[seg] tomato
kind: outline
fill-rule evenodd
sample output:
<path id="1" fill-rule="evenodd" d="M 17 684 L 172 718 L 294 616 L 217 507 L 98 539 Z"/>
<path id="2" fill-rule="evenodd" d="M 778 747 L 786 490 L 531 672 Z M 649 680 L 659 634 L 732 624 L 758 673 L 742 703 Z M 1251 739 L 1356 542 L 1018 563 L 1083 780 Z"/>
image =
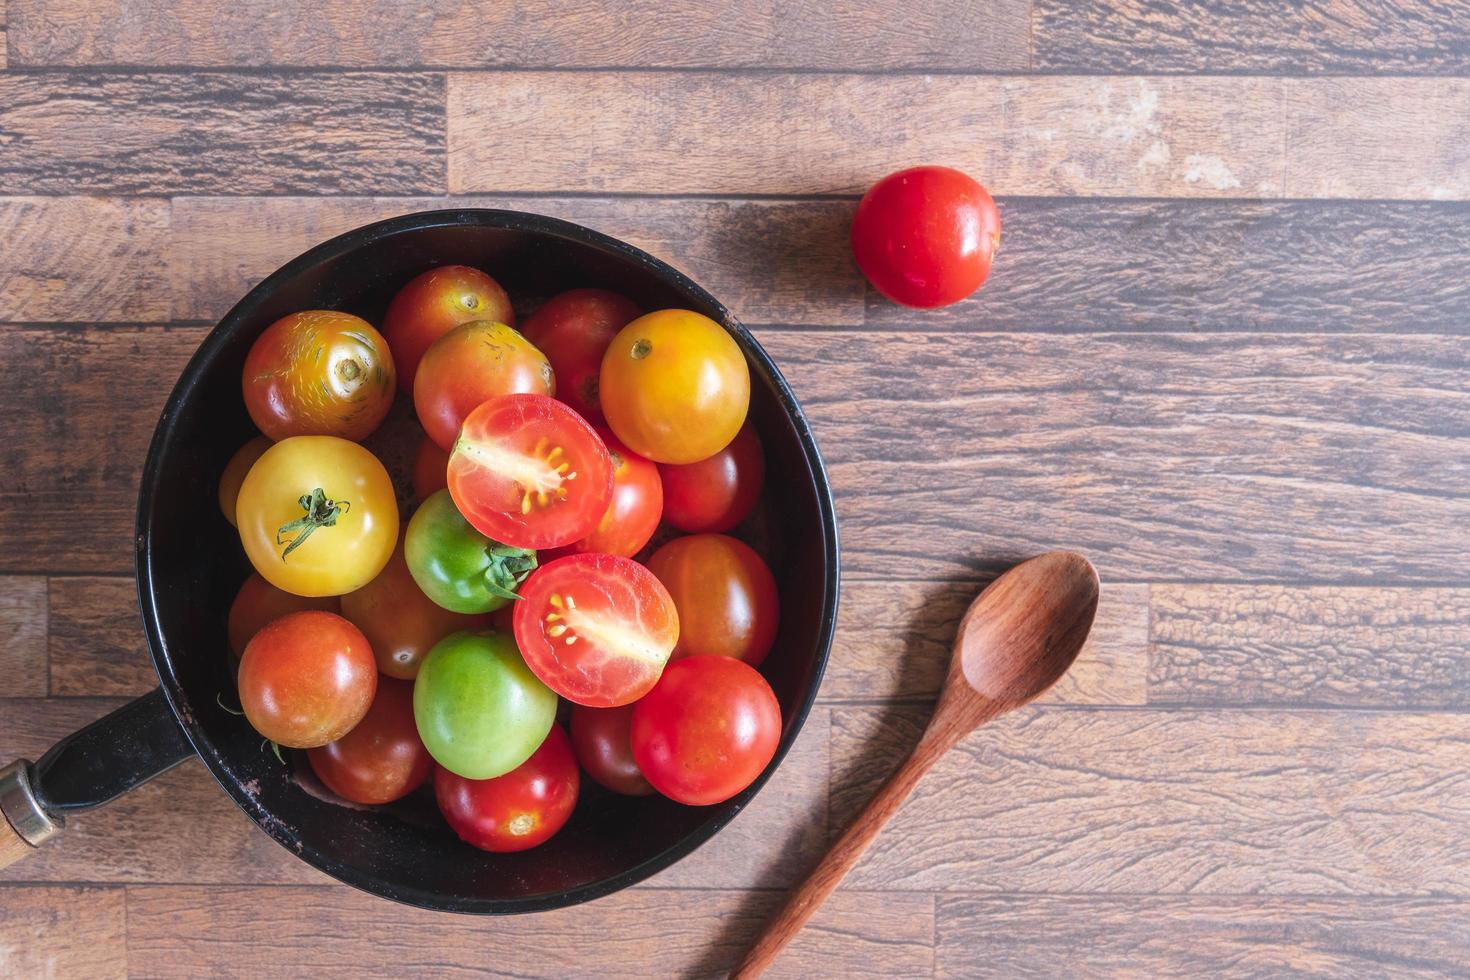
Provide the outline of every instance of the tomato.
<path id="1" fill-rule="evenodd" d="M 597 707 L 611 707 L 633 702 L 653 687 L 675 646 L 679 632 L 678 616 L 666 590 L 648 570 L 630 559 L 608 555 L 588 554 L 561 558 L 542 566 L 526 581 L 513 615 L 516 641 L 531 670 L 554 691 L 575 703 Z"/>
<path id="2" fill-rule="evenodd" d="M 328 310 L 312 310 L 288 315 L 270 325 L 254 343 L 245 361 L 242 379 L 245 405 L 257 428 L 273 441 L 304 435 L 329 435 L 360 442 L 380 425 L 393 402 L 395 368 L 385 340 L 367 321 L 347 313 Z"/>
<path id="3" fill-rule="evenodd" d="M 739 345 L 725 329 L 705 316 L 686 310 L 665 310 L 645 315 L 626 325 L 611 342 L 601 365 L 599 388 L 602 408 L 610 427 L 630 449 L 657 462 L 683 464 L 705 459 L 722 449 L 735 437 L 746 417 L 750 394 L 749 370 Z"/>
<path id="4" fill-rule="evenodd" d="M 747 422 L 732 441 L 716 454 L 698 462 L 681 465 L 664 464 L 659 467 L 664 497 L 664 518 L 670 525 L 687 532 L 727 532 L 741 523 L 753 509 L 760 496 L 765 473 L 763 449 L 753 427 Z"/>
<path id="5" fill-rule="evenodd" d="M 321 611 L 301 611 L 276 620 L 261 629 L 247 644 L 238 673 L 238 693 L 246 718 L 259 734 L 285 747 L 310 748 L 338 740 L 352 730 L 366 714 L 374 698 L 378 677 L 372 651 L 361 631 L 339 615 Z"/>
<path id="6" fill-rule="evenodd" d="M 435 795 L 442 814 L 460 839 L 484 851 L 511 852 L 529 849 L 545 842 L 565 825 L 574 811 L 580 788 L 579 770 L 567 737 L 560 727 L 554 725 L 541 745 L 523 764 L 503 776 L 482 780 L 467 779 L 442 768 L 435 774 Z"/>
<path id="7" fill-rule="evenodd" d="M 488 631 L 469 631 L 452 634 L 436 644 L 420 668 L 414 691 L 414 711 L 419 735 L 436 762 L 451 772 L 470 779 L 487 779 L 509 772 L 527 760 L 545 738 L 553 724 L 557 708 L 557 696 L 528 669 L 510 636 Z"/>
<path id="8" fill-rule="evenodd" d="M 749 786 L 772 760 L 780 738 L 782 723 L 779 704 L 767 681 L 752 667 L 732 658 L 698 656 L 671 663 L 655 688 L 634 707 L 630 733 L 633 758 L 654 789 L 677 802 L 693 805 L 707 805 L 722 802 Z"/>
<path id="9" fill-rule="evenodd" d="M 308 750 L 307 757 L 314 772 L 328 789 L 349 802 L 372 805 L 387 803 L 401 798 L 421 786 L 431 771 L 432 761 L 416 730 L 412 705 L 413 685 L 403 680 L 379 679 L 376 694 L 367 712 L 354 728 L 338 740 Z"/>
<path id="10" fill-rule="evenodd" d="M 608 429 L 597 427 L 598 433 L 610 453 L 613 472 L 612 499 L 595 529 L 581 540 L 542 557 L 547 560 L 567 554 L 602 553 L 631 558 L 644 548 L 657 528 L 663 509 L 663 488 L 657 466 L 627 449 Z"/>
<path id="11" fill-rule="evenodd" d="M 608 789 L 624 795 L 643 796 L 652 794 L 654 790 L 637 766 L 632 756 L 630 733 L 633 705 L 610 708 L 595 708 L 578 705 L 572 711 L 570 727 L 572 743 L 577 759 L 592 779 Z"/>
<path id="12" fill-rule="evenodd" d="M 488 617 L 459 614 L 443 608 L 424 594 L 411 576 L 401 543 L 381 573 L 365 586 L 340 598 L 342 615 L 361 629 L 370 642 L 380 671 L 391 677 L 412 680 L 432 646 L 452 632 L 488 626 Z"/>
<path id="13" fill-rule="evenodd" d="M 520 394 L 491 399 L 471 412 L 451 453 L 447 478 L 450 492 L 459 511 L 481 533 L 512 546 L 530 549 L 553 548 L 573 543 L 591 533 L 607 509 L 612 497 L 612 463 L 606 448 L 594 430 L 567 406 L 543 395 Z"/>
<path id="14" fill-rule="evenodd" d="M 308 610 L 317 610 L 339 613 L 341 608 L 340 601 L 337 596 L 305 597 L 286 592 L 270 584 L 257 573 L 252 573 L 241 586 L 228 612 L 227 625 L 228 642 L 236 665 L 250 639 L 265 625 L 290 613 Z"/>
<path id="15" fill-rule="evenodd" d="M 621 328 L 640 315 L 639 307 L 618 293 L 597 289 L 573 289 L 551 298 L 522 325 L 522 334 L 545 354 L 555 372 L 558 397 L 590 422 L 600 422 L 603 418 L 598 391 L 602 358 L 611 341 Z"/>
<path id="16" fill-rule="evenodd" d="M 412 483 L 415 496 L 420 501 L 425 500 L 434 493 L 447 487 L 447 467 L 449 454 L 425 435 L 421 440 L 417 448 L 412 467 Z"/>
<path id="17" fill-rule="evenodd" d="M 284 439 L 265 452 L 246 476 L 237 500 L 238 531 L 247 556 L 260 574 L 274 586 L 301 596 L 339 595 L 365 586 L 383 569 L 392 554 L 398 535 L 398 512 L 392 480 L 378 459 L 360 445 L 331 436 L 303 436 Z"/>
<path id="18" fill-rule="evenodd" d="M 414 385 L 414 408 L 428 436 L 445 451 L 452 449 L 466 416 L 482 402 L 500 395 L 527 393 L 549 396 L 555 393 L 554 374 L 546 357 L 514 329 L 501 323 L 478 321 L 458 326 L 435 342 L 422 357 Z"/>
<path id="19" fill-rule="evenodd" d="M 516 590 L 537 563 L 536 552 L 499 544 L 474 529 L 462 516 L 446 490 L 437 492 L 422 503 L 409 523 L 405 543 L 405 558 L 413 580 L 428 598 L 443 608 L 457 613 L 474 614 L 490 612 L 505 606 L 517 595 Z"/>
<path id="20" fill-rule="evenodd" d="M 923 166 L 896 172 L 877 182 L 859 202 L 851 232 L 852 249 L 859 268 L 878 291 L 899 304 L 916 307 L 939 307 L 960 301 L 980 287 L 987 277 L 1000 240 L 1001 222 L 995 203 L 983 186 L 961 172 L 947 167 Z"/>
<path id="21" fill-rule="evenodd" d="M 384 316 L 383 331 L 390 345 L 396 366 L 398 386 L 407 393 L 413 392 L 416 371 L 425 352 L 433 342 L 460 324 L 477 320 L 488 320 L 515 326 L 515 315 L 505 290 L 492 278 L 479 270 L 464 266 L 444 266 L 427 271 L 414 278 L 395 295 Z"/>
<path id="22" fill-rule="evenodd" d="M 772 573 L 758 554 L 745 543 L 724 535 L 705 534 L 675 538 L 658 549 L 648 560 L 648 569 L 664 584 L 672 598 L 679 618 L 680 634 L 673 658 L 695 655 L 730 656 L 758 667 L 770 651 L 778 627 L 778 592 Z"/>
<path id="23" fill-rule="evenodd" d="M 218 499 L 223 514 L 232 527 L 236 525 L 236 503 L 241 485 L 248 471 L 264 452 L 272 445 L 272 441 L 262 436 L 257 436 L 246 443 L 232 455 L 220 477 L 218 489 Z"/>

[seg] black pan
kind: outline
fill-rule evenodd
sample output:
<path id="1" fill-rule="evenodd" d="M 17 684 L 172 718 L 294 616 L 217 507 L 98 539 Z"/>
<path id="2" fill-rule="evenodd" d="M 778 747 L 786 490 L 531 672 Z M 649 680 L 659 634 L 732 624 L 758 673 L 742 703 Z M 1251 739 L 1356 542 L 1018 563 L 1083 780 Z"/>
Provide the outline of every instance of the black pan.
<path id="1" fill-rule="evenodd" d="M 762 348 L 718 301 L 679 272 L 636 248 L 583 227 L 538 215 L 492 210 L 453 210 L 406 215 L 351 231 L 299 256 L 252 290 L 205 338 L 164 406 L 143 471 L 137 520 L 136 571 L 142 621 L 161 687 L 62 741 L 33 765 L 23 760 L 0 772 L 0 803 L 11 827 L 0 824 L 0 865 L 11 862 L 60 829 L 68 815 L 98 806 L 197 753 L 244 813 L 293 854 L 343 882 L 382 896 L 429 909 L 474 913 L 518 913 L 556 908 L 596 898 L 644 879 L 694 851 L 747 806 L 789 750 L 816 695 L 832 639 L 838 599 L 837 528 L 828 480 L 813 437 L 790 389 Z M 349 808 L 305 787 L 294 765 L 278 763 L 244 721 L 219 706 L 232 697 L 224 624 L 227 607 L 249 570 L 233 530 L 218 512 L 215 482 L 230 454 L 253 433 L 242 402 L 239 379 L 246 352 L 266 326 L 284 314 L 307 308 L 342 308 L 378 324 L 389 297 L 414 274 L 447 262 L 481 267 L 509 286 L 522 306 L 573 286 L 600 286 L 624 293 L 646 308 L 690 307 L 724 324 L 745 352 L 752 374 L 752 415 L 768 454 L 768 487 L 752 525 L 779 581 L 782 618 L 777 643 L 763 669 L 783 706 L 784 730 L 774 762 L 750 788 L 721 805 L 694 809 L 656 797 L 633 799 L 604 793 L 587 779 L 572 822 L 548 843 L 526 852 L 495 856 L 459 843 L 423 798 L 384 809 Z"/>

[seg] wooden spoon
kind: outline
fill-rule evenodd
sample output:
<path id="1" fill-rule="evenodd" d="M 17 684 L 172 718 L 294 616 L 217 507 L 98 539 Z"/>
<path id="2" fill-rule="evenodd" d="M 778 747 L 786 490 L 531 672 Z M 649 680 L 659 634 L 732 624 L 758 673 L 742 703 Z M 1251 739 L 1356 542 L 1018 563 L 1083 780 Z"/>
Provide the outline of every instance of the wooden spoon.
<path id="1" fill-rule="evenodd" d="M 939 758 L 975 728 L 1038 697 L 1056 683 L 1072 664 L 1092 628 L 1100 587 L 1095 569 L 1083 556 L 1068 552 L 1052 552 L 1030 559 L 1002 574 L 974 600 L 958 627 L 947 677 L 932 719 L 918 745 L 861 812 L 778 913 L 732 976 L 751 979 L 764 971 L 842 880 L 912 791 L 919 779 Z"/>

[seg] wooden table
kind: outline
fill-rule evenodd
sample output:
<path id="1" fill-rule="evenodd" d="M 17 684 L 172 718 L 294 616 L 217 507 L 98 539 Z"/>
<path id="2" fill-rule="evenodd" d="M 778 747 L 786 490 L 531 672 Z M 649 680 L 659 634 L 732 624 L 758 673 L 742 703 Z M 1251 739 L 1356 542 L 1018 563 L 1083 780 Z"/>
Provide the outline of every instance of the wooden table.
<path id="1" fill-rule="evenodd" d="M 781 975 L 1432 974 L 1470 971 L 1470 209 L 1470 5 L 1339 0 L 1237 5 L 1064 0 L 660 3 L 459 2 L 271 1 L 0 0 L 0 576 L 0 754 L 35 756 L 59 736 L 153 686 L 130 579 L 134 486 L 164 394 L 208 327 L 251 284 L 311 243 L 378 217 L 459 201 L 555 213 L 633 241 L 685 268 L 738 311 L 787 374 L 811 417 L 836 486 L 845 553 L 842 622 L 819 705 L 792 755 L 753 807 L 705 849 L 641 887 L 557 914 L 489 921 L 413 912 L 333 884 L 260 834 L 194 763 L 90 815 L 0 879 L 0 975 L 23 977 L 469 974 L 606 977 L 718 973 L 916 733 L 938 684 L 956 616 L 978 585 L 1016 558 L 1062 545 L 1089 553 L 1107 583 L 1096 637 L 1063 691 L 971 740 L 941 766 L 779 965 Z M 865 290 L 844 238 L 857 194 L 881 174 L 919 161 L 957 164 L 999 195 L 1006 231 L 992 281 L 974 299 L 940 312 L 905 311 Z"/>

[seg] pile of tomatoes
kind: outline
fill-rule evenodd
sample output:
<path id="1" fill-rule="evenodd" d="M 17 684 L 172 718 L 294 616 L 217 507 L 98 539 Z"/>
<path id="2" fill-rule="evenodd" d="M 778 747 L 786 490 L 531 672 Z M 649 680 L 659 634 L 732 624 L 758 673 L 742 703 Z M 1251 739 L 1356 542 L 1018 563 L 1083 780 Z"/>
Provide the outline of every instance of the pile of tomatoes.
<path id="1" fill-rule="evenodd" d="M 440 810 L 460 838 L 487 851 L 518 851 L 544 842 L 567 822 L 578 799 L 581 769 L 609 791 L 701 805 L 722 802 L 751 784 L 773 758 L 782 724 L 777 698 L 757 669 L 775 642 L 778 615 L 777 584 L 761 555 L 729 533 L 751 513 L 761 493 L 765 467 L 761 441 L 747 418 L 751 383 L 743 353 L 724 327 L 687 309 L 645 313 L 617 293 L 581 288 L 551 298 L 519 326 L 507 292 L 484 271 L 452 265 L 429 270 L 406 284 L 387 307 L 381 330 L 346 312 L 315 310 L 288 315 L 266 329 L 247 356 L 242 379 L 245 405 L 261 433 L 233 456 L 220 479 L 220 502 L 256 572 L 242 585 L 227 622 L 241 708 L 253 728 L 278 746 L 305 750 L 310 767 L 331 792 L 357 804 L 387 804 L 431 782 Z M 415 510 L 402 527 L 393 480 L 380 459 L 360 443 L 382 423 L 401 388 L 424 431 L 412 464 Z M 640 561 L 660 526 L 667 540 Z"/>

